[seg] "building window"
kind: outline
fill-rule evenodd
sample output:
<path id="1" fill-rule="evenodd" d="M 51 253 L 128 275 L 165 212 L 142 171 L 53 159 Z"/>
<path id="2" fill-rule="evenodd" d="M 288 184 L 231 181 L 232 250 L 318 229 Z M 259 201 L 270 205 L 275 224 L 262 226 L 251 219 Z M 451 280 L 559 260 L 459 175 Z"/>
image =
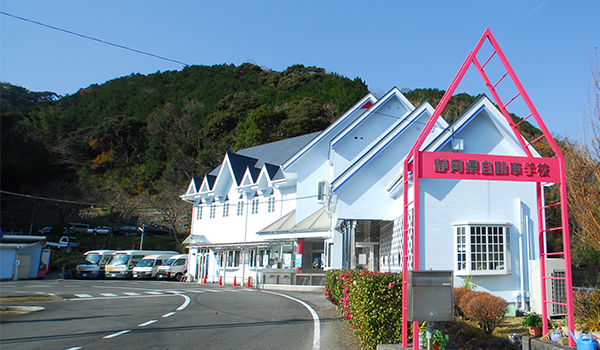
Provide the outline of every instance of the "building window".
<path id="1" fill-rule="evenodd" d="M 201 220 L 202 218 L 202 211 L 203 207 L 202 206 L 198 206 L 197 209 L 196 214 L 196 218 L 197 220 Z"/>
<path id="2" fill-rule="evenodd" d="M 227 201 L 225 204 L 224 202 L 223 209 L 223 217 L 228 217 L 229 211 L 229 204 Z"/>
<path id="3" fill-rule="evenodd" d="M 211 204 L 210 209 L 210 218 L 215 218 L 216 205 L 215 204 Z"/>
<path id="4" fill-rule="evenodd" d="M 275 211 L 275 198 L 274 196 L 270 196 L 268 200 L 268 212 L 270 213 Z"/>
<path id="5" fill-rule="evenodd" d="M 456 275 L 475 275 L 506 274 L 510 273 L 510 231 L 508 225 L 479 225 L 455 225 L 456 259 Z"/>
<path id="6" fill-rule="evenodd" d="M 260 251 L 259 249 L 258 257 L 259 267 L 263 267 L 271 265 L 270 264 L 270 250 L 268 249 L 261 249 Z"/>
<path id="7" fill-rule="evenodd" d="M 244 212 L 244 203 L 243 201 L 239 201 L 237 207 L 237 216 L 242 216 Z"/>
<path id="8" fill-rule="evenodd" d="M 256 265 L 256 251 L 254 250 L 250 250 L 249 265 L 251 267 L 255 267 Z"/>
<path id="9" fill-rule="evenodd" d="M 257 214 L 258 212 L 258 208 L 259 200 L 260 199 L 256 198 L 252 200 L 252 203 L 251 214 Z"/>
<path id="10" fill-rule="evenodd" d="M 239 267 L 240 263 L 240 251 L 228 251 L 227 258 L 227 267 Z"/>

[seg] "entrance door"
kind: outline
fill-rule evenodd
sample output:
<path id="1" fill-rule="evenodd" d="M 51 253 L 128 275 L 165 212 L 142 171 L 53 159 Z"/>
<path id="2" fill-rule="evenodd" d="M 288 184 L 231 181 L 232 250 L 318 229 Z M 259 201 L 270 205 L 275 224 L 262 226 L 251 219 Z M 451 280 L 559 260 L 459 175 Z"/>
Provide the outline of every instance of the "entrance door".
<path id="1" fill-rule="evenodd" d="M 379 271 L 379 243 L 361 242 L 357 242 L 355 250 L 356 268 L 363 269 L 369 271 Z"/>

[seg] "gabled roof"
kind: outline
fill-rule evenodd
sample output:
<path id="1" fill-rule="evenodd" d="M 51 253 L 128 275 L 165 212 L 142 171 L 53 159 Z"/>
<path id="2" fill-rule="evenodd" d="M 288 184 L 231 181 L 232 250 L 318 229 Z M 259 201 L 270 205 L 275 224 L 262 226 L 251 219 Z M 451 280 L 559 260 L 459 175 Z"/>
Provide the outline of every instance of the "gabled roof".
<path id="1" fill-rule="evenodd" d="M 200 192 L 200 187 L 202 183 L 202 178 L 198 177 L 193 177 L 186 191 L 185 195 L 192 195 L 197 193 Z"/>
<path id="2" fill-rule="evenodd" d="M 259 168 L 266 163 L 282 165 L 299 150 L 317 136 L 321 132 L 315 132 L 313 133 L 299 136 L 287 139 L 265 144 L 237 151 L 236 154 L 257 159 L 255 166 Z"/>
<path id="3" fill-rule="evenodd" d="M 411 102 L 395 87 L 386 94 L 386 95 L 381 98 L 369 108 L 367 112 L 363 114 L 332 139 L 330 142 L 330 149 L 340 142 L 361 124 L 370 116 L 377 111 L 384 105 L 394 97 L 398 99 L 404 107 L 406 111 L 402 111 L 400 118 L 401 119 L 410 112 L 415 109 Z"/>
<path id="4" fill-rule="evenodd" d="M 353 118 L 357 118 L 375 103 L 376 99 L 370 92 L 341 116 L 333 123 L 323 131 L 321 132 L 302 148 L 300 149 L 283 164 L 282 165 L 283 169 L 286 169 L 290 166 L 304 154 L 316 145 L 320 141 L 335 134 L 335 132 L 339 132 L 340 126 L 344 124 Z"/>
<path id="5" fill-rule="evenodd" d="M 521 156 L 525 156 L 526 154 L 515 135 L 512 131 L 509 124 L 499 110 L 487 96 L 483 94 L 457 119 L 445 131 L 440 134 L 433 140 L 424 143 L 422 149 L 429 151 L 439 151 L 449 143 L 477 117 L 483 116 L 482 111 L 492 121 L 505 140 L 510 142 L 513 149 L 519 152 Z M 535 157 L 541 157 L 531 144 L 529 149 Z"/>
<path id="6" fill-rule="evenodd" d="M 352 177 L 380 154 L 387 147 L 404 134 L 409 128 L 417 123 L 424 124 L 423 119 L 428 120 L 435 110 L 427 101 L 411 112 L 406 118 L 397 121 L 384 133 L 359 155 L 350 167 L 349 167 L 332 182 L 333 191 L 335 192 L 345 184 Z M 430 136 L 430 139 L 438 135 L 448 127 L 448 123 L 440 117 L 433 132 Z M 406 154 L 398 154 L 398 159 L 399 163 Z M 406 153 L 411 149 L 409 148 Z"/>

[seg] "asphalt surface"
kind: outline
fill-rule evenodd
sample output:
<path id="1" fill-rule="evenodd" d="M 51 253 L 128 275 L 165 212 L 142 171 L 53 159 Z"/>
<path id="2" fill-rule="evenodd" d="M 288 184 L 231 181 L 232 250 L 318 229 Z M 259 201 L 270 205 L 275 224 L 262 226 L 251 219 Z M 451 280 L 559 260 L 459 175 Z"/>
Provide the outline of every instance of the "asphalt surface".
<path id="1" fill-rule="evenodd" d="M 341 318 L 322 293 L 308 292 L 272 292 L 240 287 L 205 285 L 195 283 L 122 280 L 63 280 L 54 275 L 44 280 L 0 281 L 0 296 L 27 296 L 56 295 L 55 301 L 19 303 L 19 305 L 43 306 L 46 310 L 2 318 L 0 326 L 0 349 L 110 349 L 117 348 L 140 349 L 275 349 L 280 348 L 305 350 L 324 349 L 345 350 L 356 348 L 350 341 Z"/>

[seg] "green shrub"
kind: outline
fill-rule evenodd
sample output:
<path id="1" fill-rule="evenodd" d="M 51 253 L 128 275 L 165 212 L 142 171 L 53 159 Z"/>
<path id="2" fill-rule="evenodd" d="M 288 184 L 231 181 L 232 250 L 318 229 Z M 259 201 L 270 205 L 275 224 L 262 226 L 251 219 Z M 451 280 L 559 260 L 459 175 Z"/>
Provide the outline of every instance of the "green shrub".
<path id="1" fill-rule="evenodd" d="M 466 303 L 464 305 L 463 311 L 466 317 L 477 322 L 483 331 L 487 334 L 492 334 L 493 330 L 502 322 L 508 310 L 508 303 L 503 298 L 491 295 L 490 293 L 484 292 L 477 292 L 477 294 Z"/>
<path id="2" fill-rule="evenodd" d="M 360 340 L 363 349 L 375 349 L 378 344 L 389 344 L 400 343 L 402 338 L 402 275 L 394 273 L 370 273 L 364 272 L 352 275 L 352 284 L 347 293 L 347 317 Z M 410 329 L 408 334 L 412 335 Z"/>
<path id="3" fill-rule="evenodd" d="M 543 325 L 542 316 L 534 312 L 531 313 L 526 315 L 523 320 L 521 324 L 521 326 L 526 327 L 535 327 L 542 328 Z"/>
<path id="4" fill-rule="evenodd" d="M 575 316 L 575 323 L 576 323 L 582 326 L 583 330 L 587 332 L 600 331 L 600 291 L 598 290 L 589 291 L 580 289 L 575 291 L 573 295 L 574 310 Z"/>

